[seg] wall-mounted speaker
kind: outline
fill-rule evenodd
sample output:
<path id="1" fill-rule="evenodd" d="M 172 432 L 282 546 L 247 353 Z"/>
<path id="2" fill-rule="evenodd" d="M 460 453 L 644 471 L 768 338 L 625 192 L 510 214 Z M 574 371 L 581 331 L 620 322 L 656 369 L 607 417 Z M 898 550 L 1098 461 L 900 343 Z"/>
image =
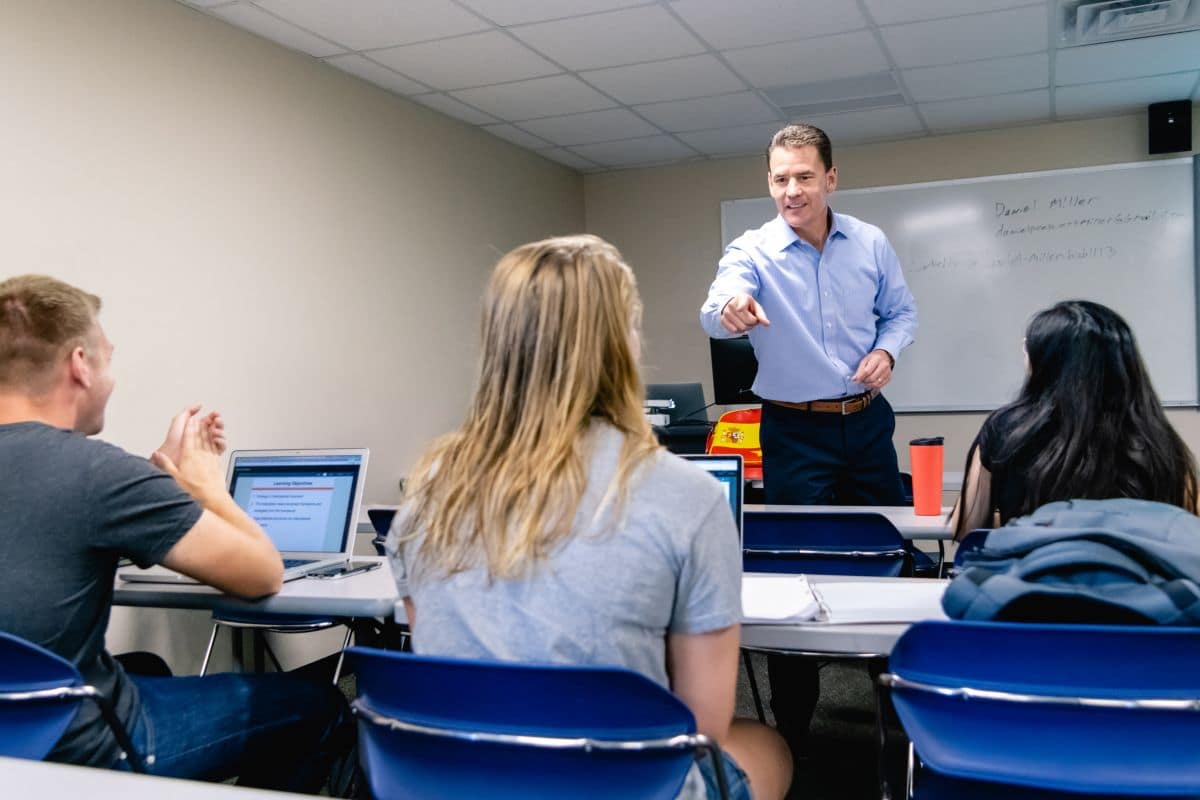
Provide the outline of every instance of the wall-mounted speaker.
<path id="1" fill-rule="evenodd" d="M 1150 154 L 1161 154 L 1192 150 L 1192 113 L 1190 100 L 1179 100 L 1148 105 L 1148 137 Z"/>

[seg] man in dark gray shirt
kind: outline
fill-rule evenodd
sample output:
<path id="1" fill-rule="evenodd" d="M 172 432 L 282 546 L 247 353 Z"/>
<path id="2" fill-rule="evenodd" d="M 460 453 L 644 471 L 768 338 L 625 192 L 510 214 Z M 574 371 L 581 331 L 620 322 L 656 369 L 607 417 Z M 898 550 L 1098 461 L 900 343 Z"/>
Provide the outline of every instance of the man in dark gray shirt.
<path id="1" fill-rule="evenodd" d="M 98 322 L 99 298 L 49 277 L 30 275 L 0 281 L 0 465 L 0 628 L 55 652 L 78 666 L 86 681 L 107 693 L 152 773 L 220 781 L 236 775 L 248 785 L 316 792 L 334 759 L 350 747 L 353 733 L 343 699 L 334 687 L 284 675 L 226 675 L 178 678 L 129 675 L 104 647 L 117 560 L 127 556 L 140 565 L 163 564 L 230 593 L 249 598 L 275 593 L 281 585 L 282 563 L 273 543 L 227 494 L 219 458 L 224 449 L 223 427 L 218 414 L 200 415 L 197 406 L 174 417 L 163 444 L 148 461 L 90 437 L 102 430 L 105 407 L 113 387 L 110 366 L 113 349 Z M 50 755 L 51 760 L 123 769 L 126 761 L 93 704 L 84 704 Z"/>

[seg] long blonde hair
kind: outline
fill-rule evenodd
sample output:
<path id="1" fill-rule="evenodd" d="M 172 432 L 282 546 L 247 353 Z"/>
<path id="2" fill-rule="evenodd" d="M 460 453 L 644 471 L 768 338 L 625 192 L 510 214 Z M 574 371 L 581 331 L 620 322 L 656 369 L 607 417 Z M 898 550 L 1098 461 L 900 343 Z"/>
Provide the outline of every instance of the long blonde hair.
<path id="1" fill-rule="evenodd" d="M 411 508 L 401 533 L 402 538 L 424 537 L 419 553 L 446 576 L 482 565 L 497 579 L 522 574 L 568 536 L 587 484 L 587 434 L 593 418 L 604 420 L 625 435 L 618 466 L 606 496 L 618 514 L 625 501 L 631 473 L 659 447 L 642 410 L 643 390 L 633 340 L 640 324 L 641 306 L 633 274 L 614 246 L 590 234 L 549 239 L 520 246 L 499 260 L 485 293 L 482 326 L 482 351 L 477 390 L 463 427 L 437 441 L 425 454 L 407 482 Z"/>

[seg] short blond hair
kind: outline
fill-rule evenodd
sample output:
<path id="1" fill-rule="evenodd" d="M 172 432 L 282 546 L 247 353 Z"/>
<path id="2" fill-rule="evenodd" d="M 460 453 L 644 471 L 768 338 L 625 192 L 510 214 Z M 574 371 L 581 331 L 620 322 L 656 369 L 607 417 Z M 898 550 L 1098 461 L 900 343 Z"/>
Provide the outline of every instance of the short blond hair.
<path id="1" fill-rule="evenodd" d="M 86 341 L 94 326 L 101 306 L 101 298 L 48 276 L 29 274 L 7 279 L 0 283 L 0 387 L 15 387 L 36 392 L 43 390 L 55 365 L 68 350 Z"/>
<path id="2" fill-rule="evenodd" d="M 805 123 L 791 123 L 774 134 L 766 150 L 766 157 L 769 169 L 771 153 L 778 148 L 801 148 L 807 146 L 815 147 L 827 171 L 833 166 L 832 145 L 828 135 L 821 129 L 813 125 Z"/>

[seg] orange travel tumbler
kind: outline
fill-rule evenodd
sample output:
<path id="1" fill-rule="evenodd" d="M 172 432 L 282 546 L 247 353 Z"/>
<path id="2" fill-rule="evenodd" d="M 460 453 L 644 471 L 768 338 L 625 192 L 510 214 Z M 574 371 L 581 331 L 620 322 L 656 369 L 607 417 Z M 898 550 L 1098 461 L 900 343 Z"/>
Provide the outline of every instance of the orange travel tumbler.
<path id="1" fill-rule="evenodd" d="M 922 516 L 932 516 L 941 514 L 941 500 L 943 480 L 944 446 L 944 437 L 930 437 L 910 440 L 910 461 L 913 486 L 914 514 Z"/>

